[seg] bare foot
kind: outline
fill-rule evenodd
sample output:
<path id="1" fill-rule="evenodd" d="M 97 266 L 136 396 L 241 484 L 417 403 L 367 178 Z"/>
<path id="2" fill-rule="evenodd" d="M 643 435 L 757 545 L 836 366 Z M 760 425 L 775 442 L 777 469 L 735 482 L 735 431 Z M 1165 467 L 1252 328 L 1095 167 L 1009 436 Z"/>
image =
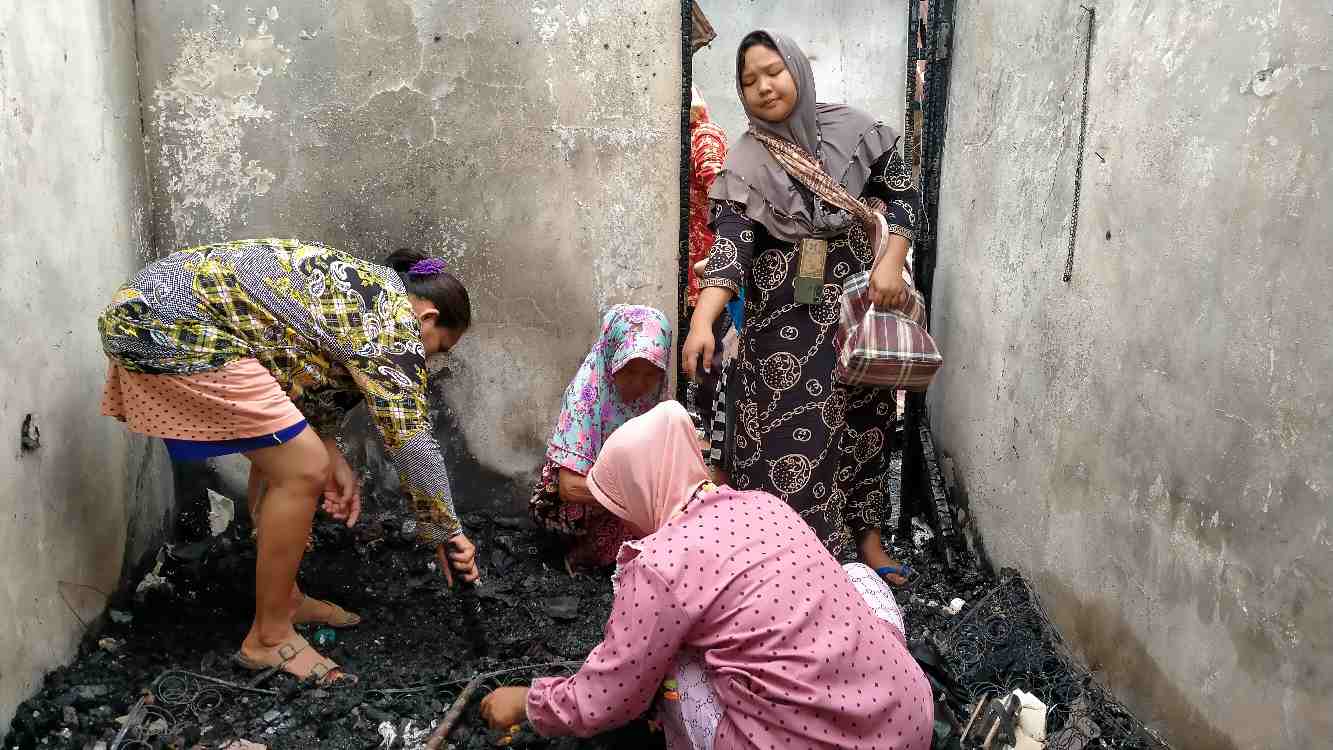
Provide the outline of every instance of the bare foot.
<path id="1" fill-rule="evenodd" d="M 881 536 L 877 533 L 870 533 L 863 538 L 859 546 L 860 556 L 863 562 L 872 569 L 877 571 L 885 567 L 902 567 L 901 563 L 889 556 L 883 547 Z M 905 576 L 894 573 L 882 576 L 890 586 L 901 587 L 909 581 Z"/>

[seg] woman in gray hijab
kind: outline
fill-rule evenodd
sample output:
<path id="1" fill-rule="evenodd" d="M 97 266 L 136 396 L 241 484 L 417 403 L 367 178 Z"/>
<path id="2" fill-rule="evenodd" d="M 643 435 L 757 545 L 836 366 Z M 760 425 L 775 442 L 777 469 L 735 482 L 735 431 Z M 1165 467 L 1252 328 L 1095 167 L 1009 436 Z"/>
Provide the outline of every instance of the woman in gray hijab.
<path id="1" fill-rule="evenodd" d="M 867 113 L 845 105 L 817 103 L 813 76 L 806 56 L 788 36 L 770 31 L 755 31 L 743 38 L 736 59 L 737 90 L 749 117 L 750 129 L 734 146 L 710 193 L 710 223 L 717 237 L 701 280 L 703 288 L 684 347 L 686 372 L 707 366 L 716 345 L 711 327 L 725 305 L 745 289 L 745 321 L 737 364 L 729 385 L 737 419 L 730 470 L 731 485 L 740 490 L 760 489 L 783 498 L 805 518 L 837 558 L 864 562 L 893 584 L 902 584 L 906 573 L 883 550 L 880 528 L 889 502 L 888 451 L 897 404 L 893 390 L 847 387 L 834 381 L 834 336 L 838 322 L 841 284 L 848 276 L 870 269 L 874 258 L 866 230 L 849 214 L 824 202 L 782 168 L 754 132 L 799 145 L 853 196 L 883 200 L 890 233 L 888 253 L 871 277 L 871 294 L 876 302 L 892 302 L 905 292 L 901 271 L 921 213 L 920 196 L 899 151 L 899 135 Z"/>

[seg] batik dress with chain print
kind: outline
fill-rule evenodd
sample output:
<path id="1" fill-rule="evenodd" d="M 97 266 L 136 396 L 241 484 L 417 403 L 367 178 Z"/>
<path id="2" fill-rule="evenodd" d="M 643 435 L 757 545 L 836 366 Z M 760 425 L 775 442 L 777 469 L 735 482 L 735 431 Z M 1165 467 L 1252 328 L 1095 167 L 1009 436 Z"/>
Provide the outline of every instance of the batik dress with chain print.
<path id="1" fill-rule="evenodd" d="M 746 216 L 743 204 L 714 200 L 710 217 L 716 236 L 702 286 L 746 290 L 744 327 L 737 362 L 729 384 L 729 397 L 735 400 L 736 423 L 730 484 L 741 490 L 761 489 L 784 499 L 814 528 L 832 554 L 844 560 L 855 559 L 860 535 L 882 524 L 889 502 L 889 451 L 896 406 L 893 390 L 847 387 L 834 382 L 835 351 L 833 341 L 838 322 L 841 285 L 850 275 L 870 269 L 874 257 L 866 233 L 858 226 L 830 241 L 822 296 L 815 305 L 799 304 L 793 295 L 799 250 L 795 244 L 778 241 L 759 223 Z M 922 213 L 919 194 L 896 145 L 875 161 L 862 198 L 876 197 L 887 203 L 890 231 L 912 239 Z"/>

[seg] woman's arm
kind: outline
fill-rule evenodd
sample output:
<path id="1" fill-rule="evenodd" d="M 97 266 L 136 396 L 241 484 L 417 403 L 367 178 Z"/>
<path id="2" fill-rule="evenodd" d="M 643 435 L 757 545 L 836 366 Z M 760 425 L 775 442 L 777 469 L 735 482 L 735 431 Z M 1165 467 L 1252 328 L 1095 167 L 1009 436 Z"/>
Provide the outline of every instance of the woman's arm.
<path id="1" fill-rule="evenodd" d="M 887 251 L 871 278 L 871 299 L 877 304 L 899 306 L 907 301 L 906 287 L 902 277 L 910 247 L 915 238 L 918 224 L 923 218 L 923 209 L 919 191 L 908 167 L 898 150 L 899 138 L 892 148 L 875 161 L 871 170 L 872 177 L 866 185 L 865 197 L 878 198 L 886 204 L 885 216 L 889 233 Z"/>
<path id="2" fill-rule="evenodd" d="M 381 357 L 355 357 L 344 363 L 366 400 L 371 418 L 388 452 L 398 468 L 403 487 L 417 520 L 416 534 L 419 541 L 435 548 L 442 564 L 442 572 L 451 586 L 456 573 L 466 581 L 475 581 L 480 576 L 475 562 L 475 549 L 464 533 L 455 508 L 447 470 L 439 444 L 433 436 L 426 391 L 426 365 L 418 342 L 416 347 L 406 346 L 404 354 Z M 405 325 L 400 327 L 406 336 L 416 329 Z"/>
<path id="3" fill-rule="evenodd" d="M 755 223 L 746 216 L 741 205 L 726 201 L 712 201 L 710 222 L 715 232 L 716 238 L 702 276 L 700 297 L 690 324 L 690 330 L 683 347 L 682 365 L 688 377 L 697 378 L 700 363 L 707 370 L 711 365 L 716 342 L 712 332 L 714 324 L 724 308 L 743 288 L 751 267 L 756 231 Z"/>
<path id="4" fill-rule="evenodd" d="M 591 736 L 625 724 L 642 714 L 652 701 L 668 671 L 692 623 L 680 606 L 676 604 L 669 587 L 657 573 L 631 560 L 622 568 L 617 581 L 617 591 L 603 641 L 592 650 L 582 668 L 573 677 L 540 679 L 534 682 L 526 696 L 525 715 L 542 736 Z"/>
<path id="5" fill-rule="evenodd" d="M 589 489 L 586 477 L 561 466 L 559 470 L 558 483 L 558 489 L 560 498 L 563 502 L 578 505 L 595 505 L 596 501 Z"/>

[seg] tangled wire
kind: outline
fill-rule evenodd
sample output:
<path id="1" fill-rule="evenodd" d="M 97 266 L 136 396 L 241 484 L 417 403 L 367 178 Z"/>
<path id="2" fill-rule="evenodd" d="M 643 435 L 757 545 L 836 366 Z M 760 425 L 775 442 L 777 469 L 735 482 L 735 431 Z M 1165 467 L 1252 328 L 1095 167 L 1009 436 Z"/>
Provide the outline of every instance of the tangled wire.
<path id="1" fill-rule="evenodd" d="M 1130 750 L 1168 750 L 1167 744 L 1107 693 L 1071 655 L 1036 594 L 1021 576 L 1011 572 L 984 598 L 975 604 L 949 632 L 936 637 L 936 644 L 972 703 L 987 695 L 1007 694 L 1018 688 L 1038 696 L 1047 706 L 1047 733 L 1049 750 L 1080 750 L 1097 747 Z"/>
<path id="2" fill-rule="evenodd" d="M 175 736 L 187 722 L 204 724 L 228 705 L 241 693 L 276 697 L 277 691 L 256 688 L 185 670 L 173 669 L 161 674 L 154 682 L 151 690 L 132 707 L 124 725 L 111 744 L 109 750 L 148 750 L 157 746 L 160 739 Z M 456 703 L 467 687 L 472 686 L 471 695 L 488 693 L 498 688 L 528 683 L 537 676 L 570 676 L 582 665 L 579 660 L 513 666 L 483 673 L 468 679 L 458 679 L 401 688 L 370 689 L 365 692 L 368 698 L 390 699 L 408 695 L 427 693 L 446 703 Z M 436 721 L 415 726 L 410 721 L 400 729 L 386 723 L 378 728 L 385 748 L 400 742 L 404 748 L 419 747 L 426 735 L 441 722 Z"/>
<path id="3" fill-rule="evenodd" d="M 155 682 L 150 693 L 139 700 L 131 710 L 124 725 L 111 744 L 110 750 L 143 750 L 155 747 L 153 741 L 158 738 L 169 737 L 180 730 L 185 719 L 192 716 L 194 721 L 201 724 L 220 710 L 239 692 L 273 696 L 276 692 L 236 684 L 216 678 L 183 670 L 174 669 L 163 673 Z"/>

